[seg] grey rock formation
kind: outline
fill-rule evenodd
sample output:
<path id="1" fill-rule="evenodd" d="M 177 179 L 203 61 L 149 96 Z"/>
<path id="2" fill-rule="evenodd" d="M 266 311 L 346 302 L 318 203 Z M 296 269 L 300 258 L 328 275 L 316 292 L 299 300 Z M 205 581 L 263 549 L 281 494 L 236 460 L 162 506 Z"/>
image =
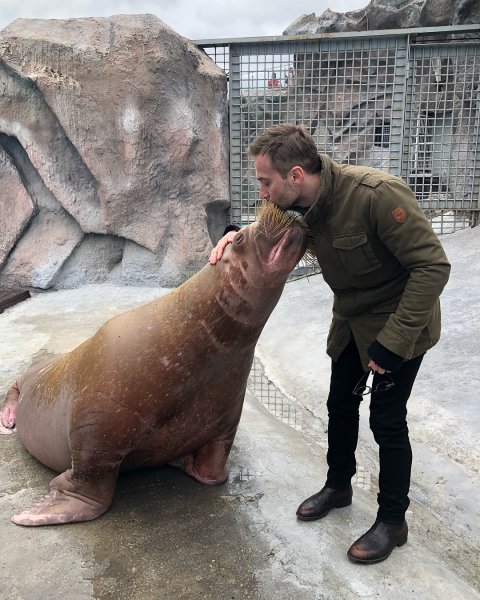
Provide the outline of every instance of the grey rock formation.
<path id="1" fill-rule="evenodd" d="M 364 9 L 342 13 L 338 13 L 328 9 L 318 17 L 313 13 L 300 16 L 285 29 L 283 35 L 308 35 L 329 32 L 364 31 L 442 26 L 480 23 L 480 2 L 476 0 L 372 0 Z"/>
<path id="2" fill-rule="evenodd" d="M 156 17 L 149 15 L 119 15 L 111 17 L 62 20 L 16 20 L 0 33 L 0 287 L 62 288 L 103 281 L 122 283 L 172 286 L 180 283 L 204 265 L 228 218 L 228 129 L 225 74 L 191 42 L 177 34 Z"/>

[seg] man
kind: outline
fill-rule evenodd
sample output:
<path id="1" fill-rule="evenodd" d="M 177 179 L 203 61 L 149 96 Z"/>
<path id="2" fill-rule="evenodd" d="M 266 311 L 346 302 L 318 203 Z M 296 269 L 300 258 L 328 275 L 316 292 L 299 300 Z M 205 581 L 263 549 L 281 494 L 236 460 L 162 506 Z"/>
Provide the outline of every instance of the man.
<path id="1" fill-rule="evenodd" d="M 407 542 L 408 530 L 405 515 L 408 506 L 412 455 L 406 419 L 408 399 L 425 352 L 438 341 L 440 334 L 440 315 L 439 296 L 449 277 L 450 266 L 441 245 L 408 186 L 399 178 L 372 168 L 337 164 L 325 155 L 319 155 L 313 140 L 303 126 L 277 125 L 264 132 L 250 145 L 249 152 L 254 159 L 257 179 L 260 183 L 260 197 L 285 210 L 301 212 L 314 237 L 316 254 L 325 280 L 334 293 L 333 317 L 327 342 L 327 353 L 332 358 L 330 389 L 328 399 L 328 470 L 325 487 L 298 506 L 297 517 L 303 520 L 321 519 L 332 509 L 348 506 L 352 501 L 351 479 L 356 471 L 355 453 L 359 426 L 359 405 L 363 395 L 371 389 L 365 387 L 368 373 L 373 372 L 370 399 L 370 426 L 379 448 L 380 469 L 377 517 L 373 526 L 349 548 L 348 557 L 355 562 L 374 563 L 387 559 L 394 548 Z M 215 264 L 237 233 L 229 230 L 211 253 L 210 263 Z"/>

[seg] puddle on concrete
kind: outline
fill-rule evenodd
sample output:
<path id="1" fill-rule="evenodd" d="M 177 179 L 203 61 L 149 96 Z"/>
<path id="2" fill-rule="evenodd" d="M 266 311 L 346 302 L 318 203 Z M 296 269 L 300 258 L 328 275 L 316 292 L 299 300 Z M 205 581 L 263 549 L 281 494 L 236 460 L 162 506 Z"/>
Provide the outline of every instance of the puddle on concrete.
<path id="1" fill-rule="evenodd" d="M 258 502 L 264 494 L 238 489 L 238 494 L 230 495 L 228 484 L 217 486 L 203 486 L 180 471 L 169 467 L 162 467 L 146 471 L 137 471 L 122 475 L 119 479 L 112 509 L 93 523 L 82 523 L 71 532 L 78 535 L 79 542 L 88 546 L 93 560 L 83 564 L 84 573 L 90 578 L 96 600 L 134 600 L 155 599 L 224 600 L 263 599 L 255 572 L 257 567 L 264 568 L 268 567 L 268 546 L 261 540 L 253 541 L 244 516 L 238 510 L 239 505 L 250 505 Z"/>
<path id="2" fill-rule="evenodd" d="M 232 470 L 231 475 L 231 481 L 234 483 L 240 483 L 246 481 L 263 479 L 265 475 L 261 472 L 252 471 L 249 469 L 245 469 L 241 467 L 238 472 Z"/>

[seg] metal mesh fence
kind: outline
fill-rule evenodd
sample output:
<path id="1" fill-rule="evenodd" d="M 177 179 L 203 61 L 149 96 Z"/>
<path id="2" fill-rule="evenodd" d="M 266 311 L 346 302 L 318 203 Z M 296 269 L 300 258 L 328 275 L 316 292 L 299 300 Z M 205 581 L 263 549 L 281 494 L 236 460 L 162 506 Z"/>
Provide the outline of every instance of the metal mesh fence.
<path id="1" fill-rule="evenodd" d="M 447 233 L 478 223 L 480 176 L 479 144 L 480 102 L 480 25 L 383 32 L 358 32 L 325 35 L 312 40 L 293 37 L 207 42 L 197 42 L 229 76 L 231 221 L 243 225 L 255 220 L 258 197 L 258 188 L 252 163 L 247 158 L 245 151 L 252 140 L 271 125 L 290 122 L 305 125 L 313 136 L 320 152 L 329 154 L 337 162 L 373 166 L 401 176 L 408 182 L 437 232 Z"/>
<path id="2" fill-rule="evenodd" d="M 254 359 L 247 384 L 248 389 L 252 394 L 269 412 L 294 429 L 301 431 L 303 427 L 302 424 L 302 418 L 300 412 L 285 396 L 264 374 L 261 366 L 257 359 Z"/>
<path id="3" fill-rule="evenodd" d="M 470 42 L 462 44 L 431 42 L 411 45 L 410 76 L 407 83 L 407 107 L 405 125 L 406 150 L 402 174 L 414 191 L 421 205 L 437 229 L 444 233 L 478 223 L 478 206 L 480 167 L 478 138 L 479 134 L 480 86 L 480 44 Z"/>

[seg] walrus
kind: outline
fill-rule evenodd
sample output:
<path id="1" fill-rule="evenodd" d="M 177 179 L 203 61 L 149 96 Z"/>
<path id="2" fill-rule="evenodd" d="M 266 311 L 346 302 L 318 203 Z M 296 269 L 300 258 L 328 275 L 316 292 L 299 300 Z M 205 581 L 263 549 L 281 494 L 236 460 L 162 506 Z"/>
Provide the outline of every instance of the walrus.
<path id="1" fill-rule="evenodd" d="M 49 491 L 38 504 L 10 518 L 15 524 L 27 526 L 51 525 L 92 520 L 103 514 L 111 505 L 119 472 L 164 465 L 175 465 L 203 484 L 220 484 L 228 478 L 227 460 L 241 415 L 248 377 L 257 340 L 280 296 L 289 273 L 304 254 L 307 242 L 304 226 L 269 203 L 255 222 L 241 229 L 215 266 L 208 264 L 183 284 L 159 299 L 111 318 L 91 337 L 70 352 L 31 368 L 12 385 L 0 410 L 0 425 L 4 432 L 16 431 L 25 448 L 39 461 L 59 473 L 50 483 Z"/>

